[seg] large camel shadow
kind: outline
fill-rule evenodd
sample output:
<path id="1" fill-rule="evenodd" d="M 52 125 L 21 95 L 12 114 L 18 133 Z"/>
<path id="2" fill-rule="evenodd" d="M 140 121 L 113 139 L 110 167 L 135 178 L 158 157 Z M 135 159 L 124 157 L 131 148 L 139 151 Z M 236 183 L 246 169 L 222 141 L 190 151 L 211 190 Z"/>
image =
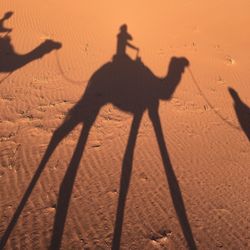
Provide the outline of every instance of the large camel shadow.
<path id="1" fill-rule="evenodd" d="M 234 101 L 234 108 L 240 125 L 242 129 L 246 135 L 249 141 L 250 141 L 250 107 L 247 106 L 241 99 L 238 94 L 234 89 L 229 87 L 228 89 Z"/>
<path id="2" fill-rule="evenodd" d="M 60 142 L 80 123 L 84 125 L 82 129 L 74 152 L 61 184 L 58 198 L 51 242 L 50 249 L 60 249 L 68 208 L 73 187 L 82 154 L 84 150 L 90 130 L 101 108 L 107 103 L 111 103 L 120 109 L 133 115 L 133 119 L 129 136 L 122 164 L 120 187 L 112 247 L 113 250 L 119 249 L 121 239 L 126 199 L 130 182 L 132 167 L 134 150 L 139 127 L 144 112 L 147 110 L 151 119 L 158 143 L 170 191 L 175 210 L 189 249 L 196 249 L 196 245 L 192 234 L 180 188 L 169 157 L 164 137 L 158 111 L 159 105 L 159 100 L 169 100 L 179 84 L 185 68 L 189 63 L 186 58 L 179 58 L 175 57 L 171 58 L 166 77 L 159 78 L 154 75 L 149 68 L 145 66 L 139 58 L 134 61 L 125 55 L 121 56 L 116 55 L 111 62 L 106 63 L 93 74 L 81 99 L 72 107 L 63 123 L 55 131 L 40 163 L 8 227 L 3 236 L 0 246 L 4 246 L 22 211 L 35 185 L 52 154 Z"/>

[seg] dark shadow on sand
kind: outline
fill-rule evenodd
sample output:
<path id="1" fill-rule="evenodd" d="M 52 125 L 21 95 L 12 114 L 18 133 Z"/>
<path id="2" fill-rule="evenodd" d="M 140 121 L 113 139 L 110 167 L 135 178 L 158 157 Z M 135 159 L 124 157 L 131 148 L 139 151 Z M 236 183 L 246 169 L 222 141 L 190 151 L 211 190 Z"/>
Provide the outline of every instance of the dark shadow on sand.
<path id="1" fill-rule="evenodd" d="M 60 49 L 62 47 L 62 43 L 56 42 L 50 39 L 48 39 L 43 42 L 31 51 L 25 54 L 20 54 L 16 53 L 9 34 L 12 30 L 12 29 L 4 27 L 4 21 L 10 18 L 13 14 L 14 13 L 10 11 L 5 13 L 4 17 L 0 20 L 0 33 L 5 32 L 5 35 L 1 36 L 0 39 L 0 73 L 11 73 L 20 68 L 33 61 L 41 58 L 45 55 L 56 49 Z"/>
<path id="2" fill-rule="evenodd" d="M 250 107 L 245 104 L 241 99 L 238 94 L 233 88 L 229 87 L 228 89 L 234 101 L 234 107 L 239 123 L 241 127 L 250 142 Z"/>
<path id="3" fill-rule="evenodd" d="M 11 38 L 9 35 L 5 35 L 5 36 L 0 38 L 0 72 L 9 73 L 11 73 L 20 68 L 33 61 L 41 58 L 45 55 L 56 49 L 60 49 L 62 47 L 62 43 L 56 42 L 52 40 L 46 40 L 34 49 L 28 53 L 24 54 L 20 54 L 16 53 L 14 47 L 11 42 Z"/>
<path id="4" fill-rule="evenodd" d="M 52 154 L 59 144 L 80 122 L 84 125 L 71 160 L 61 184 L 58 198 L 51 242 L 50 249 L 60 249 L 68 209 L 73 187 L 77 172 L 90 130 L 97 117 L 100 110 L 105 104 L 111 103 L 123 111 L 133 115 L 133 120 L 122 164 L 120 187 L 113 240 L 112 245 L 113 250 L 120 249 L 122 230 L 126 200 L 131 176 L 134 150 L 139 127 L 144 112 L 148 111 L 157 139 L 171 195 L 175 209 L 178 218 L 189 249 L 196 249 L 196 246 L 188 219 L 180 188 L 169 157 L 158 112 L 159 100 L 170 100 L 180 82 L 185 68 L 190 64 L 186 58 L 179 58 L 175 57 L 171 58 L 166 77 L 160 78 L 154 75 L 148 67 L 143 64 L 140 58 L 133 60 L 125 55 L 116 55 L 111 62 L 106 63 L 93 74 L 82 97 L 71 109 L 62 124 L 55 131 L 50 141 L 46 151 L 7 229 L 4 234 L 0 244 L 0 249 L 4 246 L 41 174 Z"/>
<path id="5" fill-rule="evenodd" d="M 10 18 L 13 14 L 13 12 L 9 11 L 10 12 L 6 12 L 3 17 L 3 18 L 0 19 L 0 33 L 7 32 L 11 32 L 12 30 L 13 29 L 4 27 L 4 22 Z"/>

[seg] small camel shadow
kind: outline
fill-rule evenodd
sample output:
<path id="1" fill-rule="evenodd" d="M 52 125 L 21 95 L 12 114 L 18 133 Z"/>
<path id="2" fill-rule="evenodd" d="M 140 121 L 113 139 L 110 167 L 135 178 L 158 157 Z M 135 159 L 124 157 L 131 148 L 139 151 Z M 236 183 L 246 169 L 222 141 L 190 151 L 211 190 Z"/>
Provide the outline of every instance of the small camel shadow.
<path id="1" fill-rule="evenodd" d="M 233 88 L 229 87 L 228 90 L 232 97 L 234 101 L 234 107 L 239 123 L 241 127 L 250 142 L 250 107 L 247 106 L 240 98 L 238 94 Z"/>
<path id="2" fill-rule="evenodd" d="M 13 29 L 5 28 L 3 24 L 5 20 L 9 19 L 13 14 L 14 13 L 10 11 L 5 13 L 4 17 L 0 20 L 0 32 L 7 32 L 4 36 L 0 37 L 0 73 L 12 73 L 16 70 L 37 59 L 41 58 L 55 49 L 59 49 L 62 47 L 62 43 L 56 42 L 50 39 L 48 39 L 43 42 L 38 46 L 31 51 L 25 54 L 17 54 L 11 42 L 11 38 L 9 34 L 12 30 Z"/>
<path id="3" fill-rule="evenodd" d="M 0 72 L 9 73 L 11 73 L 20 68 L 33 61 L 43 57 L 45 55 L 49 53 L 53 50 L 56 49 L 60 49 L 62 46 L 62 44 L 58 42 L 48 39 L 41 43 L 41 44 L 31 51 L 25 54 L 20 54 L 16 53 L 14 48 L 11 42 L 11 39 L 9 35 L 7 35 L 1 38 L 0 39 Z"/>
<path id="4" fill-rule="evenodd" d="M 112 245 L 113 250 L 120 249 L 120 245 L 124 215 L 126 199 L 128 192 L 132 169 L 133 158 L 139 126 L 144 112 L 148 111 L 155 133 L 158 143 L 166 176 L 175 210 L 189 249 L 196 249 L 196 246 L 188 219 L 180 188 L 169 157 L 163 133 L 158 111 L 159 105 L 159 100 L 170 100 L 180 82 L 185 69 L 189 64 L 188 60 L 183 57 L 178 58 L 174 57 L 171 58 L 166 77 L 160 78 L 154 75 L 150 69 L 144 65 L 140 58 L 133 60 L 124 53 L 118 53 L 113 57 L 113 61 L 106 63 L 95 72 L 90 79 L 87 87 L 82 97 L 71 109 L 68 113 L 64 121 L 54 132 L 42 159 L 10 222 L 0 242 L 0 250 L 4 247 L 29 197 L 52 154 L 62 140 L 80 123 L 84 125 L 82 129 L 74 152 L 60 187 L 57 204 L 50 249 L 60 249 L 66 218 L 73 187 L 80 161 L 86 145 L 88 136 L 91 129 L 101 108 L 108 103 L 111 103 L 122 111 L 127 112 L 133 115 L 133 119 L 127 144 L 122 163 L 122 167 L 120 183 L 120 189 L 116 214 L 114 233 Z M 122 35 L 126 32 L 126 27 L 122 26 Z M 125 46 L 118 51 L 124 52 Z"/>

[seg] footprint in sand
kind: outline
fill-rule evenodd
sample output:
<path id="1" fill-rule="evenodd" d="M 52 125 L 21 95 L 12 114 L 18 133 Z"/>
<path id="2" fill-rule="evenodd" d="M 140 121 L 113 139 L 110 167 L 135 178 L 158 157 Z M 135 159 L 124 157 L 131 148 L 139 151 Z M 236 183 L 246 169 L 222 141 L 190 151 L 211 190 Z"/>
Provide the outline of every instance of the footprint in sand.
<path id="1" fill-rule="evenodd" d="M 160 246 L 164 246 L 170 242 L 170 237 L 172 233 L 171 230 L 166 229 L 162 229 L 160 230 L 158 231 L 160 232 L 154 232 L 150 233 L 149 237 L 152 242 L 152 244 Z"/>
<path id="2" fill-rule="evenodd" d="M 217 82 L 222 85 L 226 84 L 225 83 L 225 80 L 219 75 L 217 79 Z"/>
<path id="3" fill-rule="evenodd" d="M 230 56 L 226 56 L 225 60 L 227 65 L 234 65 L 236 63 L 235 59 L 234 59 Z"/>

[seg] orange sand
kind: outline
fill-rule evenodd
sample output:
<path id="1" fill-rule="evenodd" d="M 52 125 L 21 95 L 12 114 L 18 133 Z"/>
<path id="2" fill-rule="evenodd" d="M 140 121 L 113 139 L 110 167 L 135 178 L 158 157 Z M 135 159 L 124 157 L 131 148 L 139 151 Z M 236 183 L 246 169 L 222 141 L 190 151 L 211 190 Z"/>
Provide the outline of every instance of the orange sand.
<path id="1" fill-rule="evenodd" d="M 52 243 L 53 249 L 112 249 L 152 249 L 250 249 L 250 202 L 249 198 L 250 176 L 250 67 L 249 0 L 231 1 L 167 0 L 155 1 L 109 1 L 1 0 L 0 5 L 0 19 L 9 11 L 14 13 L 0 24 L 0 224 L 1 247 L 8 249 L 47 249 Z M 130 42 L 140 48 L 141 61 L 158 77 L 165 77 L 171 57 L 185 57 L 189 62 L 171 99 L 160 101 L 159 114 L 165 142 L 158 141 L 148 113 L 144 112 L 138 132 L 131 136 L 137 138 L 131 164 L 125 154 L 126 147 L 133 149 L 128 142 L 133 116 L 109 103 L 103 105 L 91 129 L 85 147 L 78 141 L 82 128 L 81 123 L 59 143 L 39 175 L 37 170 L 54 132 L 63 122 L 69 110 L 78 102 L 85 91 L 90 77 L 103 65 L 111 61 L 116 51 L 117 36 L 120 25 L 128 24 L 128 32 L 135 38 Z M 124 184 L 128 189 L 127 197 L 121 197 L 120 178 L 126 179 L 126 165 L 133 167 L 130 179 Z M 73 156 L 73 164 L 71 158 L 76 148 L 84 153 L 77 164 Z M 134 61 L 136 51 L 128 48 L 128 53 Z M 78 168 L 74 181 L 72 168 Z M 46 39 L 54 40 L 43 45 Z M 125 67 L 121 75 L 126 75 Z M 135 93 L 132 86 L 131 97 Z M 70 173 L 64 178 L 67 169 Z M 139 103 L 140 96 L 135 96 Z"/>

